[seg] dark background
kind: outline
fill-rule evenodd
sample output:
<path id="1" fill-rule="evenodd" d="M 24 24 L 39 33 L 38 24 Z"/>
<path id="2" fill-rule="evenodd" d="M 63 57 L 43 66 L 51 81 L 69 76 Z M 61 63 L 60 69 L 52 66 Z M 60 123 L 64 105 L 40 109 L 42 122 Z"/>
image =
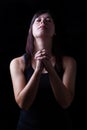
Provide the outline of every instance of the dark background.
<path id="1" fill-rule="evenodd" d="M 1 130 L 15 130 L 16 125 L 18 118 L 19 113 L 19 109 L 14 99 L 13 90 L 11 82 L 9 70 L 9 66 L 10 62 L 14 57 L 19 56 L 25 52 L 25 48 L 28 29 L 31 19 L 33 15 L 37 10 L 42 9 L 50 9 L 53 13 L 55 18 L 57 30 L 59 34 L 59 40 L 63 48 L 65 53 L 72 56 L 76 59 L 77 63 L 77 68 L 76 87 L 76 91 L 75 98 L 69 109 L 73 123 L 73 130 L 86 130 L 87 128 L 86 124 L 87 110 L 87 96 L 86 92 L 87 88 L 86 79 L 87 81 L 86 70 L 86 65 L 87 67 L 86 59 L 87 61 L 86 54 L 87 50 L 86 46 L 87 40 L 87 15 L 86 4 L 84 1 L 74 0 L 62 0 L 57 1 L 53 0 L 54 1 L 46 0 L 25 0 L 20 1 L 12 0 L 14 1 L 8 0 L 4 0 L 0 2 L 0 71 L 0 124 Z"/>

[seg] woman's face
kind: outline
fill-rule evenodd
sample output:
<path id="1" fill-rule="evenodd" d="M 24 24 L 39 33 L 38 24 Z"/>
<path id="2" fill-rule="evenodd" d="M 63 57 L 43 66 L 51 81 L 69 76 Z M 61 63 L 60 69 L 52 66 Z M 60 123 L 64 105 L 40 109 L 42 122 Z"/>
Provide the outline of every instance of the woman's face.
<path id="1" fill-rule="evenodd" d="M 55 33 L 55 27 L 52 17 L 47 13 L 43 13 L 45 14 L 42 14 L 38 17 L 36 18 L 32 26 L 32 33 L 34 37 L 41 37 L 45 36 L 48 37 L 52 37 Z"/>

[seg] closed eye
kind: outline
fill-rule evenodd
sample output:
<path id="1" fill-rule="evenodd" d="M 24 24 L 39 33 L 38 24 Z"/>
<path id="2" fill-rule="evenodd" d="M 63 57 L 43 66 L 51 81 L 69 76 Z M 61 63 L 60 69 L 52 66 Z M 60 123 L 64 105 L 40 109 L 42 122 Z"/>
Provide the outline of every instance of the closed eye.
<path id="1" fill-rule="evenodd" d="M 41 22 L 41 20 L 42 19 L 38 18 L 34 21 L 39 22 Z"/>

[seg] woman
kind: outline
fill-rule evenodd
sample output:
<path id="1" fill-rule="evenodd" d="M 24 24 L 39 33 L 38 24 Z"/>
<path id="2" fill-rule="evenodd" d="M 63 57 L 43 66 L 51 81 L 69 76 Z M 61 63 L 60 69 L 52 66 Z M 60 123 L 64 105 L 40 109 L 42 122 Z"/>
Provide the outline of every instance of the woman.
<path id="1" fill-rule="evenodd" d="M 67 56 L 59 55 L 61 54 L 59 50 L 60 49 L 56 47 L 56 42 L 54 42 L 55 33 L 55 25 L 52 17 L 49 11 L 44 10 L 36 13 L 33 18 L 30 25 L 29 32 L 27 40 L 26 49 L 26 53 L 19 57 L 13 59 L 10 64 L 10 70 L 13 87 L 15 99 L 18 105 L 21 109 L 19 120 L 17 127 L 17 130 L 43 130 L 45 129 L 60 130 L 64 127 L 64 130 L 71 130 L 71 123 L 69 118 L 67 114 L 67 109 L 71 104 L 74 98 L 75 90 L 76 68 L 76 62 L 74 58 Z"/>

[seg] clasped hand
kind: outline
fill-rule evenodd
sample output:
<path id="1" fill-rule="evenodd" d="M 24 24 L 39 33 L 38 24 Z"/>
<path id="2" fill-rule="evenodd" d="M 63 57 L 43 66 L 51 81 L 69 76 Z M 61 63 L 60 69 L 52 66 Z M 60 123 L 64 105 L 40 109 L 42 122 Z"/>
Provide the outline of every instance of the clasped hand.
<path id="1" fill-rule="evenodd" d="M 47 71 L 48 71 L 51 66 L 52 66 L 51 62 L 50 58 L 51 60 L 51 56 L 48 54 L 47 50 L 43 49 L 38 51 L 37 51 L 34 57 L 34 58 L 36 61 L 36 69 L 37 69 L 42 71 L 44 67 Z"/>

